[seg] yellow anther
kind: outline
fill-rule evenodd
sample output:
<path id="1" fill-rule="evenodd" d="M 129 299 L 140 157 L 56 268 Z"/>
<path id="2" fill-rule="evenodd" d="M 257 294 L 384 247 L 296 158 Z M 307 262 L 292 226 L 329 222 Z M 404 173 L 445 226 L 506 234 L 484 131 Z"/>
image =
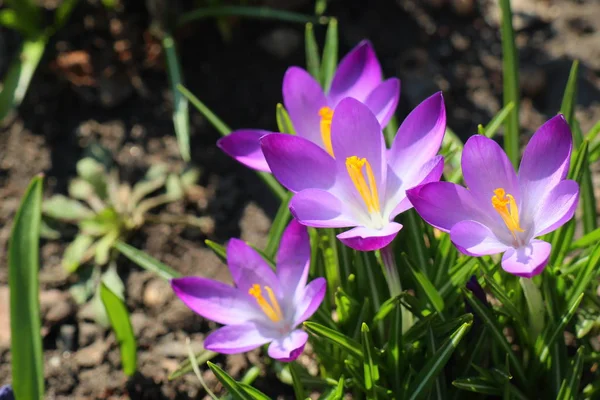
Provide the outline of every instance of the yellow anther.
<path id="1" fill-rule="evenodd" d="M 278 322 L 283 319 L 283 315 L 280 307 L 272 289 L 268 286 L 264 286 L 269 298 L 268 302 L 264 297 L 261 288 L 259 284 L 253 284 L 248 293 L 255 298 L 258 304 L 267 317 L 274 322 Z"/>
<path id="2" fill-rule="evenodd" d="M 369 213 L 380 213 L 380 205 L 377 187 L 373 172 L 369 162 L 364 158 L 359 158 L 356 156 L 351 156 L 346 159 L 346 165 L 348 173 L 353 183 L 366 205 Z M 367 178 L 366 180 L 363 170 L 363 167 L 365 167 Z"/>
<path id="3" fill-rule="evenodd" d="M 492 205 L 497 212 L 499 213 L 507 227 L 510 231 L 514 239 L 516 239 L 516 232 L 522 232 L 524 231 L 520 226 L 518 208 L 515 200 L 513 196 L 509 194 L 507 194 L 503 188 L 498 188 L 494 191 L 494 195 L 491 199 Z"/>
<path id="4" fill-rule="evenodd" d="M 318 113 L 321 119 L 320 122 L 320 127 L 321 137 L 324 145 L 327 151 L 332 157 L 334 156 L 331 139 L 331 127 L 333 115 L 333 111 L 329 106 L 321 107 Z"/>

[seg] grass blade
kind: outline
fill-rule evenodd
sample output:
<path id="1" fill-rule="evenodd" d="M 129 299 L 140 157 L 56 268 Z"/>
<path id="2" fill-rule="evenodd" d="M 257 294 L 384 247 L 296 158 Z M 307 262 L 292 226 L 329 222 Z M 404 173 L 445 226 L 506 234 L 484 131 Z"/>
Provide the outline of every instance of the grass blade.
<path id="1" fill-rule="evenodd" d="M 600 241 L 600 228 L 598 228 L 593 231 L 583 236 L 571 244 L 571 249 L 578 249 L 585 248 L 594 244 Z"/>
<path id="2" fill-rule="evenodd" d="M 564 400 L 573 399 L 578 397 L 579 390 L 579 386 L 581 379 L 583 370 L 584 358 L 584 347 L 580 347 L 577 352 L 575 358 L 571 363 L 571 368 L 567 376 L 563 381 L 558 395 L 556 400 Z"/>
<path id="3" fill-rule="evenodd" d="M 514 102 L 510 102 L 504 106 L 493 118 L 484 128 L 480 129 L 479 133 L 484 135 L 488 137 L 488 138 L 492 138 L 505 121 L 507 117 L 511 114 L 511 112 L 514 108 Z"/>
<path id="4" fill-rule="evenodd" d="M 39 234 L 41 222 L 42 192 L 43 178 L 39 176 L 32 180 L 22 200 L 14 220 L 10 238 L 8 254 L 9 262 L 10 309 L 12 368 L 12 381 L 15 398 L 36 400 L 44 398 L 44 377 L 43 370 L 44 360 L 42 350 L 39 296 L 39 282 L 38 278 L 39 264 Z"/>
<path id="5" fill-rule="evenodd" d="M 572 65 L 562 101 L 560 111 L 564 116 L 573 131 L 574 129 L 574 115 L 577 93 L 577 84 L 579 61 L 575 60 Z M 575 134 L 575 148 L 577 148 L 581 145 L 582 138 Z"/>
<path id="6" fill-rule="evenodd" d="M 281 133 L 295 134 L 295 130 L 292 123 L 287 111 L 281 103 L 278 103 L 276 107 L 276 120 L 278 128 Z"/>
<path id="7" fill-rule="evenodd" d="M 415 379 L 415 383 L 409 388 L 408 392 L 410 395 L 409 400 L 413 400 L 424 397 L 431 387 L 439 373 L 442 371 L 448 361 L 461 340 L 469 330 L 471 326 L 471 323 L 465 323 L 456 330 L 447 341 L 442 344 L 439 349 L 429 360 L 423 367 Z"/>
<path id="8" fill-rule="evenodd" d="M 328 17 L 320 17 L 307 15 L 266 7 L 244 6 L 216 6 L 214 7 L 203 7 L 187 13 L 182 16 L 178 22 L 178 26 L 180 26 L 199 19 L 214 17 L 222 17 L 237 16 L 246 18 L 269 19 L 288 22 L 299 23 L 304 23 L 311 22 L 321 24 L 327 24 Z"/>
<path id="9" fill-rule="evenodd" d="M 291 362 L 289 365 L 290 372 L 292 379 L 292 384 L 294 392 L 296 399 L 305 399 L 306 397 L 303 385 L 301 381 L 300 377 L 299 368 L 303 368 L 295 362 Z"/>
<path id="10" fill-rule="evenodd" d="M 500 0 L 501 16 L 501 29 L 503 64 L 503 101 L 506 108 L 511 102 L 514 106 L 513 110 L 506 120 L 504 134 L 504 147 L 507 155 L 516 169 L 518 167 L 519 153 L 519 94 L 518 55 L 515 43 L 515 36 L 512 23 L 512 12 L 510 4 L 510 0 Z"/>
<path id="11" fill-rule="evenodd" d="M 414 279 L 419 285 L 425 294 L 431 304 L 437 312 L 441 314 L 443 311 L 445 306 L 443 298 L 422 270 L 416 269 L 408 259 L 405 253 L 402 253 L 401 257 L 406 265 L 408 265 L 409 269 L 412 274 Z"/>
<path id="12" fill-rule="evenodd" d="M 181 274 L 142 251 L 121 241 L 117 241 L 114 246 L 119 252 L 131 261 L 135 263 L 139 266 L 154 273 L 163 278 L 168 280 L 182 276 Z"/>
<path id="13" fill-rule="evenodd" d="M 574 304 L 579 296 L 585 292 L 592 279 L 597 275 L 598 270 L 600 267 L 600 242 L 598 242 L 590 254 L 588 261 L 584 269 L 578 271 L 576 277 L 569 290 L 567 297 L 567 304 L 570 306 Z"/>
<path id="14" fill-rule="evenodd" d="M 165 51 L 167 66 L 167 71 L 173 95 L 173 122 L 181 156 L 186 162 L 190 162 L 190 138 L 188 100 L 178 88 L 182 83 L 182 74 L 181 67 L 175 46 L 174 40 L 170 33 L 165 33 L 162 43 Z"/>
<path id="15" fill-rule="evenodd" d="M 364 377 L 364 381 L 368 399 L 377 399 L 377 394 L 375 388 L 376 384 L 379 379 L 379 374 L 378 365 L 374 358 L 372 340 L 368 326 L 362 322 L 361 329 L 362 346 L 365 357 L 363 361 Z"/>
<path id="16" fill-rule="evenodd" d="M 212 371 L 219 380 L 223 385 L 229 392 L 232 397 L 237 400 L 252 400 L 251 396 L 247 394 L 243 387 L 230 376 L 222 369 L 218 366 L 208 360 L 207 364 Z"/>
<path id="17" fill-rule="evenodd" d="M 137 359 L 136 355 L 137 349 L 136 341 L 130 320 L 128 311 L 123 301 L 102 282 L 100 291 L 102 301 L 104 305 L 111 325 L 120 347 L 122 365 L 124 373 L 128 376 L 133 376 L 137 368 Z"/>
<path id="18" fill-rule="evenodd" d="M 337 67 L 338 51 L 338 26 L 337 19 L 331 18 L 328 26 L 322 59 L 321 69 L 320 73 L 322 86 L 326 92 L 328 92 Z"/>
<path id="19" fill-rule="evenodd" d="M 48 39 L 47 35 L 42 35 L 35 39 L 26 40 L 22 43 L 20 52 L 14 58 L 3 80 L 3 86 L 0 95 L 0 121 L 4 119 L 9 112 L 15 107 L 19 106 L 24 98 L 37 67 L 43 55 Z"/>
<path id="20" fill-rule="evenodd" d="M 305 328 L 312 334 L 324 338 L 347 351 L 356 358 L 362 361 L 364 357 L 363 352 L 359 343 L 339 332 L 314 322 L 308 321 L 304 323 Z"/>
<path id="21" fill-rule="evenodd" d="M 321 77 L 321 64 L 318 45 L 315 38 L 313 24 L 311 23 L 307 23 L 305 29 L 305 49 L 306 63 L 307 69 L 311 76 L 320 83 Z"/>
<path id="22" fill-rule="evenodd" d="M 268 237 L 265 253 L 269 259 L 273 259 L 275 256 L 283 233 L 289 222 L 291 215 L 289 208 L 289 203 L 293 194 L 289 192 L 287 200 L 282 202 L 273 221 Z"/>

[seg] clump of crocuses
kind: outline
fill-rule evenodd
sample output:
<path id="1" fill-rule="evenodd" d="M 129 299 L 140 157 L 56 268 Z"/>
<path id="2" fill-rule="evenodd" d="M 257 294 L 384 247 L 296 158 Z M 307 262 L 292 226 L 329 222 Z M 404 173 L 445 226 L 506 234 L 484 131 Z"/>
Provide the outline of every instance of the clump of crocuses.
<path id="1" fill-rule="evenodd" d="M 277 268 L 275 272 L 257 252 L 241 240 L 231 238 L 227 247 L 227 261 L 235 287 L 216 281 L 200 277 L 188 277 L 173 279 L 171 283 L 176 295 L 192 310 L 208 319 L 226 325 L 207 336 L 204 343 L 205 348 L 216 352 L 228 354 L 245 352 L 270 342 L 268 353 L 270 357 L 286 362 L 295 360 L 302 352 L 308 338 L 307 332 L 296 328 L 316 311 L 324 298 L 326 287 L 324 278 L 317 278 L 307 284 L 310 260 L 310 243 L 306 228 L 293 220 L 283 234 L 276 260 Z"/>
<path id="2" fill-rule="evenodd" d="M 303 137 L 276 133 L 265 135 L 261 140 L 262 150 L 273 174 L 285 187 L 295 193 L 290 204 L 290 211 L 300 223 L 309 226 L 323 228 L 354 228 L 338 235 L 339 239 L 349 247 L 362 251 L 376 250 L 387 246 L 403 226 L 394 221 L 395 216 L 413 207 L 406 196 L 406 190 L 421 184 L 439 180 L 443 171 L 443 157 L 437 154 L 445 132 L 446 116 L 442 94 L 438 93 L 428 98 L 409 114 L 400 126 L 390 149 L 386 148 L 381 126 L 376 116 L 367 106 L 352 98 L 343 99 L 335 109 L 331 126 L 331 153 Z"/>
<path id="3" fill-rule="evenodd" d="M 314 143 L 333 155 L 331 133 L 332 120 L 336 106 L 345 98 L 350 97 L 363 102 L 375 115 L 380 125 L 385 128 L 396 108 L 400 93 L 400 81 L 395 77 L 383 81 L 381 67 L 374 50 L 368 41 L 362 41 L 342 59 L 333 78 L 329 91 L 325 92 L 314 78 L 304 69 L 297 67 L 290 67 L 284 76 L 282 92 L 284 104 L 297 135 Z M 231 156 L 243 164 L 254 169 L 269 172 L 270 168 L 261 151 L 259 138 L 271 132 L 255 129 L 238 130 L 219 140 L 218 146 Z"/>
<path id="4" fill-rule="evenodd" d="M 563 116 L 559 115 L 551 119 L 539 128 L 525 149 L 518 173 L 514 169 L 505 153 L 496 142 L 483 136 L 473 136 L 465 144 L 461 160 L 464 179 L 468 189 L 450 182 L 436 182 L 426 184 L 408 191 L 408 197 L 418 212 L 428 223 L 441 230 L 450 233 L 451 240 L 460 251 L 467 255 L 476 256 L 504 253 L 502 260 L 503 269 L 518 276 L 529 277 L 539 274 L 547 264 L 551 253 L 550 243 L 535 238 L 557 229 L 573 217 L 577 205 L 579 188 L 575 181 L 565 179 L 569 168 L 572 146 L 572 136 L 568 125 Z"/>

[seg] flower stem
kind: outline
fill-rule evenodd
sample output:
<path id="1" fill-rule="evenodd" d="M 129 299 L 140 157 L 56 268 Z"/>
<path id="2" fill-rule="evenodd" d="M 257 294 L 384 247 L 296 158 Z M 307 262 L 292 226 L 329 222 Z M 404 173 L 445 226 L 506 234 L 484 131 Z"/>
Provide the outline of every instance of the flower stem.
<path id="1" fill-rule="evenodd" d="M 391 297 L 394 298 L 402 293 L 402 289 L 395 259 L 391 243 L 379 251 L 385 268 L 385 276 Z M 402 320 L 402 333 L 406 332 L 413 324 L 412 314 L 402 305 L 400 305 Z"/>
<path id="2" fill-rule="evenodd" d="M 540 335 L 544 328 L 545 322 L 545 311 L 544 304 L 540 290 L 532 279 L 520 277 L 520 281 L 525 297 L 529 314 L 530 330 L 531 340 L 535 341 L 538 336 Z"/>

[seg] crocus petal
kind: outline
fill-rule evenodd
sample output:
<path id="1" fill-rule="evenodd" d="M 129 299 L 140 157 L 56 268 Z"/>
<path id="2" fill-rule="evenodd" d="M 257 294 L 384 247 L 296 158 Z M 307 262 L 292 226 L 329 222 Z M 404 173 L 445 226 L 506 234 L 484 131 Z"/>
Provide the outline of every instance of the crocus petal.
<path id="1" fill-rule="evenodd" d="M 347 158 L 355 156 L 361 158 L 365 158 L 370 164 L 377 183 L 383 183 L 385 159 L 385 144 L 380 124 L 371 110 L 358 100 L 351 98 L 346 98 L 336 107 L 332 121 L 331 132 L 332 147 L 337 163 L 343 164 L 341 169 L 343 177 L 348 177 L 345 164 Z"/>
<path id="2" fill-rule="evenodd" d="M 217 141 L 217 146 L 230 156 L 248 167 L 259 171 L 270 172 L 270 169 L 263 155 L 260 145 L 259 139 L 266 134 L 272 132 L 261 130 L 237 130 Z"/>
<path id="3" fill-rule="evenodd" d="M 301 330 L 294 330 L 288 335 L 280 339 L 274 340 L 269 346 L 268 353 L 271 358 L 284 362 L 290 362 L 295 360 L 303 351 L 308 338 L 308 334 Z"/>
<path id="4" fill-rule="evenodd" d="M 262 287 L 267 286 L 280 296 L 282 295 L 279 281 L 271 268 L 267 263 L 257 252 L 244 242 L 238 239 L 230 239 L 227 248 L 227 261 L 233 280 L 240 291 L 247 294 L 249 290 L 255 283 Z"/>
<path id="5" fill-rule="evenodd" d="M 475 200 L 470 191 L 459 185 L 448 182 L 432 182 L 410 189 L 406 192 L 409 200 L 422 218 L 429 224 L 445 232 L 450 232 L 453 226 L 462 221 L 467 220 L 481 220 L 481 213 L 478 209 Z"/>
<path id="6" fill-rule="evenodd" d="M 296 307 L 294 319 L 294 325 L 297 325 L 310 318 L 319 307 L 323 300 L 326 292 L 326 280 L 323 278 L 316 278 L 307 285 L 302 291 L 302 295 L 296 304 Z"/>
<path id="7" fill-rule="evenodd" d="M 476 221 L 470 220 L 465 220 L 454 225 L 450 231 L 450 236 L 452 241 L 457 248 L 466 255 L 477 256 L 495 254 L 503 252 L 509 247 L 500 241 L 488 227 Z"/>
<path id="8" fill-rule="evenodd" d="M 226 354 L 233 354 L 240 353 L 252 350 L 272 340 L 273 336 L 269 335 L 268 331 L 261 329 L 260 325 L 250 322 L 237 325 L 230 325 L 222 327 L 211 333 L 205 338 L 204 345 L 205 349 L 219 353 Z"/>
<path id="9" fill-rule="evenodd" d="M 529 244 L 520 248 L 509 248 L 503 256 L 501 265 L 505 271 L 518 276 L 528 278 L 540 274 L 548 262 L 551 251 L 551 245 L 547 242 L 539 240 L 532 240 Z"/>
<path id="10" fill-rule="evenodd" d="M 396 78 L 390 78 L 378 85 L 369 95 L 365 101 L 365 105 L 367 105 L 376 116 L 382 128 L 386 126 L 393 115 L 396 109 L 399 100 L 400 92 L 400 81 Z"/>
<path id="11" fill-rule="evenodd" d="M 461 163 L 464 179 L 467 186 L 483 207 L 488 210 L 492 214 L 496 214 L 491 203 L 491 199 L 494 195 L 494 190 L 502 188 L 516 199 L 517 204 L 519 204 L 520 195 L 518 182 L 516 173 L 510 161 L 505 153 L 499 145 L 493 140 L 481 135 L 475 135 L 468 139 L 463 150 Z M 498 219 L 502 224 L 502 221 L 498 215 Z"/>
<path id="12" fill-rule="evenodd" d="M 575 212 L 578 203 L 579 189 L 577 182 L 570 180 L 564 180 L 553 188 L 543 202 L 534 219 L 535 232 L 535 236 L 540 236 L 555 230 L 572 218 Z"/>
<path id="13" fill-rule="evenodd" d="M 390 167 L 400 176 L 404 176 L 421 167 L 436 155 L 442 142 L 446 127 L 446 115 L 443 97 L 441 92 L 429 97 L 416 107 L 405 119 L 398 130 L 388 154 Z"/>
<path id="14" fill-rule="evenodd" d="M 572 143 L 570 128 L 561 114 L 544 123 L 533 136 L 525 149 L 519 171 L 519 180 L 524 201 L 522 215 L 530 216 L 538 206 L 539 200 L 547 195 L 549 189 L 555 186 L 566 177 L 570 163 L 570 158 Z"/>
<path id="15" fill-rule="evenodd" d="M 401 224 L 395 222 L 391 222 L 383 228 L 379 230 L 365 227 L 357 227 L 348 231 L 338 234 L 337 238 L 341 240 L 345 245 L 359 251 L 372 251 L 380 249 L 388 245 L 395 237 L 402 226 Z"/>
<path id="16" fill-rule="evenodd" d="M 341 60 L 336 71 L 332 81 L 331 88 L 328 95 L 330 103 L 333 107 L 346 97 L 351 97 L 361 101 L 365 101 L 367 97 L 382 81 L 382 74 L 380 65 L 370 41 L 362 41 Z"/>
<path id="17" fill-rule="evenodd" d="M 296 296 L 306 284 L 310 262 L 311 251 L 309 238 L 307 228 L 295 220 L 292 220 L 284 232 L 281 239 L 277 256 L 277 274 L 283 293 Z"/>
<path id="18" fill-rule="evenodd" d="M 259 311 L 249 301 L 250 298 L 244 292 L 223 283 L 199 277 L 184 277 L 171 280 L 171 285 L 176 295 L 193 311 L 207 319 L 223 324 L 239 324 L 259 316 Z"/>
<path id="19" fill-rule="evenodd" d="M 290 210 L 293 216 L 302 224 L 313 227 L 328 228 L 335 228 L 355 226 L 358 224 L 347 210 L 349 206 L 332 194 L 326 191 L 319 189 L 306 189 L 294 195 L 290 203 Z"/>
<path id="20" fill-rule="evenodd" d="M 296 136 L 284 134 L 270 134 L 260 138 L 262 151 L 273 174 L 285 187 L 294 192 L 309 188 L 329 189 L 335 181 L 335 172 L 336 168 L 335 161 L 325 150 L 306 139 Z"/>
<path id="21" fill-rule="evenodd" d="M 320 131 L 320 121 L 319 110 L 323 107 L 328 105 L 327 100 L 320 85 L 308 72 L 301 68 L 297 67 L 289 67 L 285 74 L 283 82 L 283 97 L 284 105 L 289 114 L 291 120 L 297 135 L 301 136 L 323 147 L 323 144 Z"/>
<path id="22" fill-rule="evenodd" d="M 404 177 L 404 181 L 397 177 L 397 181 L 401 182 L 401 186 L 396 190 L 390 182 L 390 175 L 393 175 L 393 172 L 388 170 L 388 185 L 386 191 L 386 196 L 393 196 L 387 200 L 386 211 L 384 214 L 385 216 L 388 208 L 394 207 L 390 213 L 390 219 L 394 218 L 399 214 L 411 208 L 412 204 L 407 196 L 407 189 L 414 187 L 418 185 L 423 185 L 427 183 L 439 181 L 442 175 L 444 166 L 444 160 L 443 156 L 435 156 L 420 169 L 411 175 Z"/>

